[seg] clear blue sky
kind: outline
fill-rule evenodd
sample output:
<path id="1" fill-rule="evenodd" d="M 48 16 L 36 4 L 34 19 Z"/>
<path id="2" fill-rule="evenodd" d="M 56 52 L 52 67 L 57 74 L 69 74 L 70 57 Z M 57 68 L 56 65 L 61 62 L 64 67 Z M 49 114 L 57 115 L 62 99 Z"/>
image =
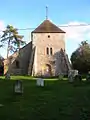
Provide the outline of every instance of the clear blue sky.
<path id="1" fill-rule="evenodd" d="M 45 18 L 45 6 L 48 5 L 49 9 L 49 16 L 50 20 L 51 20 L 57 25 L 68 24 L 70 22 L 76 21 L 81 22 L 90 23 L 90 0 L 0 0 L 0 20 L 4 21 L 5 23 L 5 25 L 10 24 L 11 24 L 18 28 L 23 28 L 32 27 L 34 28 L 42 22 Z M 73 49 L 72 49 L 74 45 L 77 47 L 77 43 L 72 39 L 72 40 L 68 40 L 68 42 L 66 42 L 67 50 L 67 51 L 69 55 L 70 56 Z M 28 36 L 27 39 L 29 36 L 29 31 L 22 31 L 24 32 L 19 31 L 22 33 Z M 2 53 L 1 50 L 0 53 Z"/>

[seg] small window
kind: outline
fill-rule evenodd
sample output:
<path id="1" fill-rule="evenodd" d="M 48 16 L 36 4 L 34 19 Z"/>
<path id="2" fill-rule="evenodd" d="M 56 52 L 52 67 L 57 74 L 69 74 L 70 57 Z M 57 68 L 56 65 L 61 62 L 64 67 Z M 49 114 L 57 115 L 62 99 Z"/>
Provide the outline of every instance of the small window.
<path id="1" fill-rule="evenodd" d="M 48 35 L 48 38 L 50 38 L 50 35 Z"/>
<path id="2" fill-rule="evenodd" d="M 19 61 L 16 61 L 16 68 L 17 68 L 21 67 L 19 65 Z"/>
<path id="3" fill-rule="evenodd" d="M 49 48 L 47 46 L 46 51 L 47 55 L 49 55 Z"/>
<path id="4" fill-rule="evenodd" d="M 50 48 L 50 55 L 52 55 L 52 48 Z"/>

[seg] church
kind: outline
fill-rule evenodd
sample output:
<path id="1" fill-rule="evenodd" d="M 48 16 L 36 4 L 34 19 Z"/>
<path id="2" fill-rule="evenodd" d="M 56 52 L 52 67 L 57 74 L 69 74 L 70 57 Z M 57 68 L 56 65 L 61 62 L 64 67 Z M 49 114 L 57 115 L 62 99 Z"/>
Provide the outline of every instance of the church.
<path id="1" fill-rule="evenodd" d="M 36 29 L 31 32 L 31 41 L 25 46 L 21 48 L 19 52 L 16 52 L 7 59 L 4 60 L 4 74 L 9 73 L 12 75 L 24 75 L 41 76 L 57 76 L 61 74 L 67 75 L 69 70 L 71 69 L 69 61 L 68 56 L 66 53 L 65 46 L 65 31 L 62 30 L 50 21 L 50 20 L 47 19 L 43 21 Z"/>

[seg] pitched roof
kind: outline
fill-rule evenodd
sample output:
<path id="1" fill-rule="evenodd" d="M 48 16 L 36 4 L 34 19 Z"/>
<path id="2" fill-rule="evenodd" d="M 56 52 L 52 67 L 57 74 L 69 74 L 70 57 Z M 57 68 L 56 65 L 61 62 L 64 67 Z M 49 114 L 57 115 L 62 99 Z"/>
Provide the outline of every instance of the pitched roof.
<path id="1" fill-rule="evenodd" d="M 43 22 L 33 31 L 31 32 L 34 33 L 66 33 L 58 27 L 50 21 L 48 20 L 44 20 L 44 22 Z"/>

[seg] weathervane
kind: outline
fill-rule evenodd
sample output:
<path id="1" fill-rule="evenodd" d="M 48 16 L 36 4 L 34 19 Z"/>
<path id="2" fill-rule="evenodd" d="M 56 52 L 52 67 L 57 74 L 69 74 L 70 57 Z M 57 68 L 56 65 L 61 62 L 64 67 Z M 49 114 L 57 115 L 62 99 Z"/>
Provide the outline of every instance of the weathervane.
<path id="1" fill-rule="evenodd" d="M 48 18 L 48 6 L 46 6 L 46 21 Z"/>

